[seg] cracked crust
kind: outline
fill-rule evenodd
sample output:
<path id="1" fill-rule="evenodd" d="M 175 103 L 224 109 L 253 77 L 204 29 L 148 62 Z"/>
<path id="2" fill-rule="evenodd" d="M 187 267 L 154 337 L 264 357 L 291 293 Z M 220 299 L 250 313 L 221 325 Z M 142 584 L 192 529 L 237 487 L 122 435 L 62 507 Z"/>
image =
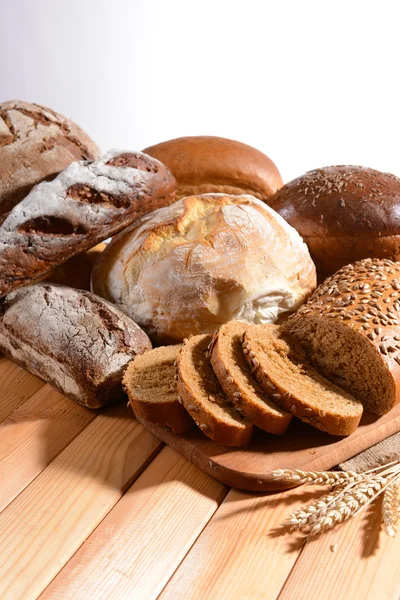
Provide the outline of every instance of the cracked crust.
<path id="1" fill-rule="evenodd" d="M 87 292 L 57 285 L 39 284 L 12 292 L 0 302 L 0 350 L 8 357 L 55 387 L 61 392 L 78 403 L 91 408 L 98 408 L 122 396 L 121 380 L 125 367 L 137 355 L 151 349 L 151 343 L 146 334 L 129 317 L 107 302 Z"/>

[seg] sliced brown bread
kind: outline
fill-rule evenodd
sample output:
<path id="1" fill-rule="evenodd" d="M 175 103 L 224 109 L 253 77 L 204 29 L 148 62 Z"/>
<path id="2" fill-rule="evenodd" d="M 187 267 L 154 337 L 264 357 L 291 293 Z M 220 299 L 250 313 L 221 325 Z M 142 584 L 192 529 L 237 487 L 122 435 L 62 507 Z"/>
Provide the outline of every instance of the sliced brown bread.
<path id="1" fill-rule="evenodd" d="M 241 321 L 230 321 L 222 326 L 214 336 L 209 352 L 212 367 L 225 393 L 230 399 L 238 410 L 258 427 L 272 434 L 281 434 L 285 432 L 292 418 L 292 414 L 283 409 L 270 398 L 259 383 L 253 376 L 242 350 L 242 342 L 244 333 L 249 324 Z"/>
<path id="2" fill-rule="evenodd" d="M 307 361 L 305 354 L 300 345 L 293 337 L 283 331 L 278 325 L 251 325 L 245 330 L 243 342 L 243 351 L 255 377 L 276 402 L 305 422 L 332 435 L 343 436 L 351 434 L 358 426 L 363 410 L 362 403 L 346 392 L 320 375 Z"/>
<path id="3" fill-rule="evenodd" d="M 129 363 L 123 378 L 123 386 L 128 396 L 132 409 L 137 416 L 147 421 L 171 428 L 174 433 L 184 433 L 194 427 L 194 423 L 187 411 L 179 402 L 176 377 L 176 361 L 181 345 L 175 345 L 156 348 L 137 357 Z"/>
<path id="4" fill-rule="evenodd" d="M 240 413 L 236 409 L 233 404 L 224 393 L 213 370 L 207 355 L 208 346 L 212 340 L 212 335 L 205 334 L 191 337 L 187 340 L 179 353 L 177 361 L 178 373 L 178 391 L 184 406 L 204 433 L 215 441 L 228 446 L 242 446 L 249 442 L 252 432 L 252 424 Z"/>

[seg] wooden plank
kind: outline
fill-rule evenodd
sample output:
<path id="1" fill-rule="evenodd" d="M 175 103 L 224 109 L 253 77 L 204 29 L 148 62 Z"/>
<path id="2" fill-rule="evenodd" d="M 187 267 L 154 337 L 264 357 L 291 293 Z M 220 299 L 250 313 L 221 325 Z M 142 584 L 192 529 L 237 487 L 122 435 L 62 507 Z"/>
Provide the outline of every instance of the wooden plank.
<path id="1" fill-rule="evenodd" d="M 49 385 L 44 385 L 40 390 L 20 406 L 4 421 L 0 425 L 0 513 L 47 465 L 99 414 L 76 404 L 62 395 Z"/>
<path id="2" fill-rule="evenodd" d="M 305 489 L 292 489 L 278 494 L 258 495 L 232 490 L 228 495 L 160 596 L 161 600 L 188 600 L 210 598 L 218 598 L 218 600 L 251 599 L 275 600 L 283 586 L 302 548 L 301 544 L 302 538 L 298 535 L 282 535 L 281 523 L 286 519 L 289 512 L 302 505 L 316 493 L 312 487 Z"/>
<path id="3" fill-rule="evenodd" d="M 127 488 L 160 449 L 162 444 L 133 419 L 125 405 L 103 412 L 0 514 L 0 596 L 1 600 L 35 599 L 45 588 L 119 499 Z"/>
<path id="4" fill-rule="evenodd" d="M 289 487 L 283 480 L 277 482 L 272 480 L 271 475 L 274 469 L 282 468 L 310 470 L 327 470 L 393 434 L 400 431 L 400 404 L 389 413 L 379 418 L 365 412 L 360 425 L 354 433 L 345 438 L 333 437 L 294 418 L 285 435 L 275 436 L 257 430 L 249 445 L 242 448 L 229 448 L 216 443 L 208 438 L 197 428 L 186 434 L 175 434 L 167 428 L 146 422 L 138 417 L 140 422 L 151 432 L 209 474 L 228 486 L 250 491 L 269 491 Z"/>
<path id="5" fill-rule="evenodd" d="M 228 489 L 209 477 L 170 448 L 164 448 L 73 557 L 41 596 L 40 600 L 71 598 L 75 600 L 123 598 L 156 598 L 218 506 Z"/>
<path id="6" fill-rule="evenodd" d="M 379 598 L 387 600 L 397 600 L 400 596 L 400 536 L 393 539 L 386 535 L 381 527 L 380 502 L 374 506 L 337 528 L 307 543 L 280 595 L 279 600 L 366 600 L 375 600 Z"/>
<path id="7" fill-rule="evenodd" d="M 16 364 L 2 356 L 0 358 L 0 422 L 9 416 L 12 412 L 17 407 L 30 397 L 38 390 L 45 385 L 45 382 L 18 366 Z"/>

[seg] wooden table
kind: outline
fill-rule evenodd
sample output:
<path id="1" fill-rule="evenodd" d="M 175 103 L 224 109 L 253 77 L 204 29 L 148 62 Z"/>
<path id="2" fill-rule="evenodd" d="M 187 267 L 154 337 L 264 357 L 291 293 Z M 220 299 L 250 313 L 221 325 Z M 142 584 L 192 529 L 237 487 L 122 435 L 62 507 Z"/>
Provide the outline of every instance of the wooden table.
<path id="1" fill-rule="evenodd" d="M 366 512 L 332 532 L 305 544 L 293 534 L 282 535 L 280 525 L 290 510 L 301 505 L 314 494 L 312 488 L 296 489 L 277 494 L 252 494 L 226 488 L 160 442 L 137 423 L 125 405 L 98 414 L 80 407 L 6 359 L 0 357 L 0 511 L 0 600 L 34 599 L 133 599 L 276 599 L 283 600 L 398 599 L 400 595 L 400 539 L 390 539 L 380 530 L 379 511 Z"/>

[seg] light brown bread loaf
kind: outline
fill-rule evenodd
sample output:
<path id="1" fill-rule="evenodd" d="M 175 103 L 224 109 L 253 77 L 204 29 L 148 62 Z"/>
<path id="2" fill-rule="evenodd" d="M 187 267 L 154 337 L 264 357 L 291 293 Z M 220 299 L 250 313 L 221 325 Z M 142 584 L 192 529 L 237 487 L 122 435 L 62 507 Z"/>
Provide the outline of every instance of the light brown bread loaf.
<path id="1" fill-rule="evenodd" d="M 210 358 L 213 369 L 224 391 L 238 410 L 258 427 L 270 433 L 281 434 L 285 432 L 291 420 L 292 415 L 272 400 L 253 376 L 248 365 L 242 350 L 243 335 L 249 324 L 239 321 L 231 321 L 221 327 L 214 336 L 209 351 Z"/>
<path id="2" fill-rule="evenodd" d="M 144 154 L 113 150 L 95 162 L 74 162 L 50 182 L 44 182 L 33 188 L 29 195 L 0 220 L 0 297 L 20 286 L 38 279 L 69 258 L 94 246 L 99 242 L 116 233 L 143 215 L 160 206 L 171 203 L 174 198 L 175 180 L 163 165 Z"/>
<path id="3" fill-rule="evenodd" d="M 123 387 L 126 392 L 135 415 L 149 422 L 169 427 L 175 433 L 185 433 L 194 427 L 194 422 L 179 400 L 176 376 L 176 361 L 181 345 L 157 347 L 137 357 L 129 363 L 123 378 Z"/>
<path id="4" fill-rule="evenodd" d="M 204 434 L 219 443 L 229 446 L 242 446 L 249 442 L 252 432 L 252 425 L 242 414 L 237 411 L 233 404 L 224 393 L 214 373 L 207 354 L 208 347 L 212 339 L 212 335 L 200 335 L 192 337 L 185 343 L 178 356 L 177 362 L 178 374 L 178 391 L 181 397 L 182 403 Z"/>
<path id="5" fill-rule="evenodd" d="M 215 136 L 193 136 L 169 140 L 147 148 L 142 151 L 159 160 L 168 167 L 177 180 L 177 199 L 187 196 L 218 192 L 226 194 L 249 194 L 262 200 L 267 201 L 283 184 L 280 174 L 276 166 L 266 155 L 252 147 L 240 142 Z"/>
<path id="6" fill-rule="evenodd" d="M 83 130 L 70 120 L 46 107 L 16 100 L 0 103 L 0 214 L 8 212 L 29 193 L 33 186 L 43 181 L 52 179 L 74 161 L 79 160 L 96 160 L 100 155 L 100 151 L 96 145 Z"/>
<path id="7" fill-rule="evenodd" d="M 47 284 L 39 284 L 22 288 L 11 293 L 0 301 L 0 351 L 20 365 L 46 381 L 75 401 L 90 408 L 97 408 L 124 396 L 121 383 L 124 369 L 134 356 L 152 348 L 147 336 L 129 317 L 107 302 L 87 292 L 66 287 Z"/>
<path id="8" fill-rule="evenodd" d="M 321 373 L 363 402 L 365 409 L 377 415 L 387 413 L 400 399 L 400 263 L 384 259 L 366 259 L 344 267 L 318 287 L 309 301 L 282 326 L 302 344 L 308 357 Z"/>
<path id="9" fill-rule="evenodd" d="M 333 435 L 344 436 L 351 434 L 357 427 L 361 418 L 363 410 L 362 403 L 320 375 L 308 362 L 304 352 L 299 344 L 289 335 L 283 332 L 278 325 L 265 325 L 250 325 L 245 331 L 243 341 L 243 352 L 254 375 L 276 403 L 280 405 L 297 417 L 316 428 Z"/>

